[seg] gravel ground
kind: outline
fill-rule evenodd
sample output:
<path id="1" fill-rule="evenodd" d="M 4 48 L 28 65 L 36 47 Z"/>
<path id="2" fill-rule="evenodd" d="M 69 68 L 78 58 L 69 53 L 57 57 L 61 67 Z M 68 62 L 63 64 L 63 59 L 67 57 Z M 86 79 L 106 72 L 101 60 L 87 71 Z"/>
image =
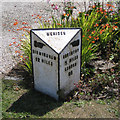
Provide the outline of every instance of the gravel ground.
<path id="1" fill-rule="evenodd" d="M 32 19 L 32 15 L 34 14 L 38 14 L 44 18 L 48 20 L 51 15 L 51 12 L 50 10 L 52 10 L 49 4 L 44 0 L 43 2 L 2 2 L 2 43 L 0 43 L 0 55 L 2 55 L 0 65 L 0 74 L 4 74 L 9 72 L 17 63 L 17 62 L 12 56 L 15 52 L 14 47 L 11 52 L 9 45 L 9 44 L 13 42 L 13 39 L 11 38 L 17 38 L 14 40 L 18 41 L 19 40 L 19 36 L 23 34 L 20 31 L 19 34 L 11 31 L 7 31 L 12 28 L 11 27 L 15 21 L 16 18 L 18 21 L 22 21 L 26 22 L 34 28 L 38 28 L 38 24 L 36 24 L 34 19 Z M 54 16 L 58 16 L 60 14 L 59 10 L 57 13 L 52 13 Z M 60 2 L 56 4 L 59 4 L 60 6 Z M 81 5 L 82 7 L 82 4 Z"/>
<path id="2" fill-rule="evenodd" d="M 9 45 L 13 40 L 12 38 L 16 37 L 16 41 L 17 41 L 21 38 L 18 37 L 23 33 L 19 32 L 19 34 L 11 31 L 7 31 L 12 28 L 11 27 L 15 21 L 16 18 L 19 21 L 29 22 L 27 23 L 32 26 L 33 29 L 38 28 L 38 24 L 36 24 L 34 19 L 32 19 L 32 15 L 34 14 L 38 14 L 43 17 L 41 18 L 49 19 L 49 18 L 51 15 L 50 9 L 51 11 L 50 5 L 44 0 L 40 0 L 43 2 L 1 2 L 2 4 L 2 42 L 0 39 L 0 74 L 4 74 L 9 72 L 17 63 L 17 62 L 12 56 L 15 52 L 14 47 L 11 52 Z M 79 8 L 80 11 L 84 11 L 85 9 L 84 4 L 82 3 L 80 3 L 77 8 Z M 57 14 L 51 13 L 57 16 L 61 13 L 57 12 L 59 13 L 55 13 Z M 88 6 L 87 3 L 86 5 Z M 1 40 L 1 36 L 0 38 Z"/>
<path id="3" fill-rule="evenodd" d="M 13 49 L 11 53 L 9 45 L 12 41 L 13 42 L 12 38 L 15 37 L 17 42 L 18 39 L 19 41 L 19 35 L 23 33 L 21 33 L 17 34 L 17 33 L 10 31 L 8 31 L 15 21 L 16 18 L 19 21 L 29 22 L 27 23 L 33 27 L 31 28 L 35 28 L 34 29 L 38 27 L 37 24 L 34 23 L 34 19 L 32 19 L 32 15 L 35 14 L 39 14 L 41 16 L 45 17 L 47 19 L 50 15 L 51 12 L 46 10 L 46 8 L 49 9 L 50 5 L 45 2 L 3 2 L 2 5 L 2 43 L 0 45 L 0 55 L 2 55 L 2 58 L 0 64 L 0 75 L 1 73 L 3 74 L 7 73 L 11 70 L 13 66 L 15 66 L 17 62 L 16 62 L 12 56 L 14 52 L 14 50 Z"/>

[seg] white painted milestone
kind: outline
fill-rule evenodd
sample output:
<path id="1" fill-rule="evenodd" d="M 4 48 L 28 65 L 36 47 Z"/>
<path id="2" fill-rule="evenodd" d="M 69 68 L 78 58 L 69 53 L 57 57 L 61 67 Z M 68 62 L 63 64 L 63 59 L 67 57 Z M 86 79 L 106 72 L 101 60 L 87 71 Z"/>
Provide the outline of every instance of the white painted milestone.
<path id="1" fill-rule="evenodd" d="M 44 30 L 46 31 L 42 30 L 36 31 L 33 32 L 37 35 L 43 40 L 51 47 L 58 53 L 60 53 L 60 52 L 72 38 L 79 30 L 80 29 L 73 29 L 69 30 L 69 29 L 64 30 L 60 29 L 61 30 Z"/>
<path id="2" fill-rule="evenodd" d="M 79 28 L 59 28 L 55 29 L 35 29 L 31 30 L 31 47 L 32 57 L 33 69 L 34 81 L 34 85 L 35 89 L 39 91 L 49 95 L 52 97 L 53 97 L 58 100 L 60 98 L 64 98 L 69 92 L 75 88 L 74 83 L 76 83 L 79 81 L 80 77 L 80 68 L 81 58 L 80 60 L 81 54 L 81 29 Z"/>

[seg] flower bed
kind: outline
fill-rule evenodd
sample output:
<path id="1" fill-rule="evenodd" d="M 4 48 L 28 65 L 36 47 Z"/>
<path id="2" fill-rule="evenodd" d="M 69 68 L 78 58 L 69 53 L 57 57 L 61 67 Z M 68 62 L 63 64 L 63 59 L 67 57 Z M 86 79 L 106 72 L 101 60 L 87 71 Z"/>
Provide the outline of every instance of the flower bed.
<path id="1" fill-rule="evenodd" d="M 118 62 L 118 54 L 120 50 L 120 37 L 119 39 L 120 29 L 119 31 L 120 26 L 119 21 L 120 21 L 119 12 L 113 11 L 114 6 L 110 4 L 106 4 L 106 9 L 102 8 L 101 4 L 99 3 L 94 4 L 94 5 L 89 7 L 89 10 L 85 12 L 81 11 L 77 11 L 76 16 L 73 16 L 73 11 L 78 8 L 75 7 L 73 3 L 69 2 L 65 2 L 64 5 L 63 9 L 63 13 L 59 16 L 61 18 L 59 19 L 54 16 L 50 16 L 48 20 L 44 20 L 41 15 L 35 14 L 34 14 L 30 17 L 34 17 L 32 18 L 35 19 L 35 23 L 39 23 L 40 27 L 38 28 L 76 28 L 81 27 L 82 29 L 83 36 L 82 37 L 82 63 L 81 67 L 82 67 L 81 71 L 84 81 L 89 75 L 89 78 L 93 72 L 94 74 L 94 69 L 89 64 L 91 61 L 100 57 L 109 60 L 113 60 L 114 62 Z M 19 33 L 19 31 L 23 31 L 23 33 L 19 42 L 15 41 L 9 44 L 10 47 L 14 47 L 15 49 L 15 53 L 18 58 L 18 60 L 22 61 L 24 64 L 21 66 L 32 75 L 31 51 L 30 40 L 30 31 L 28 30 L 32 29 L 30 25 L 26 22 L 25 21 L 21 22 L 15 19 L 15 21 L 13 24 L 14 28 L 7 30 L 9 31 L 13 31 Z M 52 7 L 54 12 L 56 11 L 59 12 L 60 6 L 57 6 L 57 4 L 52 4 L 51 7 Z M 102 81 L 102 87 L 110 82 L 105 83 L 107 78 L 109 80 L 108 75 L 104 75 L 108 77 L 105 79 L 101 79 L 105 77 L 101 76 L 100 81 Z M 100 77 L 96 76 L 96 78 L 93 78 L 93 82 L 94 80 L 95 82 L 94 86 L 96 86 L 96 80 Z M 87 85 L 88 84 L 92 87 L 93 84 L 90 84 L 88 81 Z M 17 38 L 11 38 L 15 40 Z"/>

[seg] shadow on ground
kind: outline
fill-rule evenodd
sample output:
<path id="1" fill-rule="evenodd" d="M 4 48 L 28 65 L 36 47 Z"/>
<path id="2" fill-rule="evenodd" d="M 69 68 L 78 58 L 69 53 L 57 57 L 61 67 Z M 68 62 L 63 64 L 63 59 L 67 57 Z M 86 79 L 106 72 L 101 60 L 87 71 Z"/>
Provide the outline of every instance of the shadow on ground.
<path id="1" fill-rule="evenodd" d="M 43 116 L 43 115 L 52 110 L 62 105 L 64 103 L 61 101 L 57 101 L 54 99 L 44 94 L 42 94 L 42 93 L 35 90 L 34 91 L 33 84 L 33 77 L 29 75 L 30 74 L 26 72 L 23 68 L 18 65 L 16 65 L 7 75 L 7 76 L 14 77 L 15 77 L 15 76 L 19 78 L 20 77 L 22 77 L 25 78 L 21 81 L 14 80 L 12 85 L 11 85 L 12 87 L 14 83 L 17 83 L 18 86 L 20 86 L 20 88 L 26 89 L 30 89 L 27 93 L 23 94 L 19 99 L 12 104 L 10 108 L 8 108 L 6 112 L 12 112 L 19 113 L 23 112 L 23 113 L 27 112 L 33 115 Z M 5 81 L 7 86 L 8 83 L 9 82 L 5 80 L 4 83 Z"/>
<path id="2" fill-rule="evenodd" d="M 22 95 L 18 100 L 13 103 L 9 109 L 8 108 L 6 112 L 14 112 L 16 113 L 27 112 L 34 115 L 42 116 L 48 112 L 56 108 L 61 106 L 64 103 L 61 101 L 57 101 L 50 97 L 34 90 L 34 89 L 31 90 L 28 92 Z"/>

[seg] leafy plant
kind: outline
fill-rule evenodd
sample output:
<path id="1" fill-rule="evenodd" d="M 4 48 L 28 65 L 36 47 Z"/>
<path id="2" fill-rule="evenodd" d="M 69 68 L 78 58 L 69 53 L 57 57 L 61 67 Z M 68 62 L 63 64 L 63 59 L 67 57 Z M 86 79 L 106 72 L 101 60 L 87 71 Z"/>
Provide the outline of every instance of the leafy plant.
<path id="1" fill-rule="evenodd" d="M 108 10 L 102 9 L 100 3 L 93 5 L 89 11 L 85 12 L 79 12 L 77 18 L 75 19 L 72 15 L 74 9 L 76 9 L 76 6 L 75 8 L 73 4 L 72 7 L 70 1 L 65 7 L 64 13 L 61 17 L 61 21 L 53 17 L 52 16 L 54 28 L 55 27 L 59 28 L 62 27 L 67 27 L 72 28 L 77 27 L 77 28 L 81 27 L 82 29 L 83 36 L 82 37 L 82 72 L 85 76 L 90 74 L 93 69 L 92 67 L 91 70 L 87 66 L 90 62 L 92 60 L 98 58 L 97 53 L 100 52 L 104 54 L 108 54 L 108 58 L 110 55 L 110 51 L 109 51 L 110 45 L 111 42 L 114 37 L 115 36 L 120 32 L 119 27 L 120 26 L 114 25 L 114 22 L 112 22 L 114 17 L 114 14 L 110 14 L 112 13 L 112 9 L 110 7 Z M 116 39 L 117 43 L 116 41 L 117 46 L 120 40 Z M 111 7 L 115 7 L 113 6 L 111 5 Z M 117 19 L 117 16 L 116 17 Z"/>
<path id="2" fill-rule="evenodd" d="M 21 39 L 21 45 L 20 49 L 23 53 L 22 54 L 21 59 L 23 63 L 23 65 L 21 65 L 23 68 L 31 74 L 32 74 L 32 68 L 31 55 L 31 49 L 30 40 L 30 36 L 26 34 L 25 37 L 26 35 L 26 39 Z M 25 57 L 22 57 L 23 56 Z"/>
<path id="3" fill-rule="evenodd" d="M 85 103 L 86 103 L 86 101 L 80 100 L 76 102 L 74 102 L 74 106 L 75 105 L 78 107 L 84 107 Z"/>
<path id="4" fill-rule="evenodd" d="M 115 7 L 107 3 L 107 6 L 109 6 L 108 10 L 102 9 L 100 3 L 94 5 L 86 12 L 78 12 L 76 18 L 73 17 L 73 10 L 76 9 L 77 9 L 72 2 L 65 2 L 65 5 L 63 9 L 63 14 L 59 15 L 61 16 L 61 19 L 59 19 L 53 16 L 51 17 L 47 20 L 42 19 L 42 16 L 36 14 L 32 15 L 35 18 L 33 19 L 38 19 L 34 22 L 38 22 L 40 26 L 39 28 L 77 28 L 81 27 L 83 35 L 82 36 L 82 66 L 81 64 L 82 69 L 81 69 L 84 76 L 91 75 L 92 71 L 94 72 L 94 69 L 90 66 L 89 65 L 90 61 L 97 58 L 98 57 L 98 53 L 102 52 L 102 55 L 106 53 L 107 55 L 108 53 L 108 57 L 112 56 L 111 59 L 114 59 L 116 54 L 112 55 L 111 50 L 111 45 L 112 41 L 114 45 L 112 47 L 116 49 L 113 51 L 118 51 L 119 44 L 119 40 L 118 37 L 114 37 L 119 35 L 120 31 L 118 22 L 115 21 L 118 20 L 119 20 L 117 14 L 118 13 L 111 13 L 113 12 L 111 8 L 111 7 Z M 26 26 L 28 24 L 24 22 L 22 24 L 26 25 L 23 27 L 16 30 L 23 30 L 27 32 L 29 34 L 24 34 L 25 38 L 21 40 L 21 46 L 19 46 L 19 48 L 22 53 L 22 55 L 19 51 L 16 51 L 17 55 L 19 52 L 19 57 L 24 63 L 23 67 L 28 71 L 31 73 L 32 71 L 31 63 L 30 42 L 29 33 L 28 29 L 32 28 L 30 26 Z M 58 6 L 53 4 L 51 5 L 53 8 L 55 12 L 55 9 L 58 13 Z M 20 22 L 16 20 L 14 24 L 12 25 L 17 26 L 19 23 Z M 15 45 L 17 43 L 13 43 L 13 44 L 10 44 L 10 46 L 14 44 Z M 24 29 L 26 28 L 27 30 Z"/>
<path id="5" fill-rule="evenodd" d="M 100 99 L 96 101 L 96 103 L 104 105 L 107 104 L 103 101 L 105 100 L 100 100 Z"/>

